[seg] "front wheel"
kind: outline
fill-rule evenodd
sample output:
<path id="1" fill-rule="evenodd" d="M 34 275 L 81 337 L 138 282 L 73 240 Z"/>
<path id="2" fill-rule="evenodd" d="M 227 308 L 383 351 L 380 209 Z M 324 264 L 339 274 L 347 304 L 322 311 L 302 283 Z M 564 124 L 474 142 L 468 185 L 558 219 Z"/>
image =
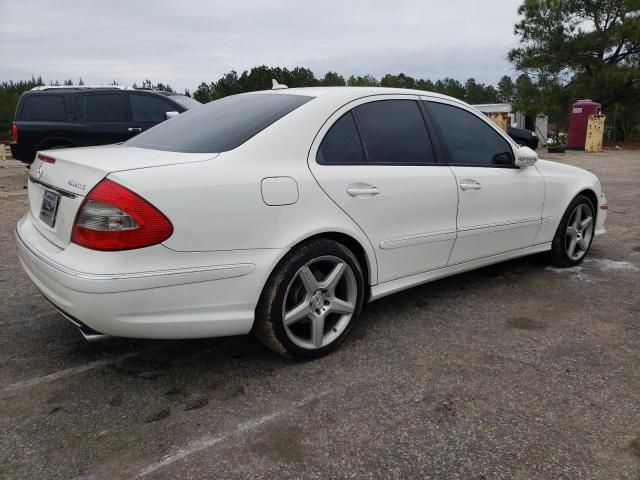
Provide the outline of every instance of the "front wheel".
<path id="1" fill-rule="evenodd" d="M 579 195 L 572 201 L 564 215 L 552 243 L 551 258 L 553 263 L 560 267 L 571 267 L 580 264 L 584 259 L 590 248 L 594 236 L 595 220 L 594 206 L 590 200 L 584 195 Z"/>
<path id="2" fill-rule="evenodd" d="M 266 346 L 283 355 L 301 358 L 318 358 L 335 349 L 346 337 L 359 317 L 364 297 L 364 276 L 358 261 L 354 254 L 342 244 L 328 239 L 315 239 L 290 251 L 276 268 L 268 280 L 257 306 L 254 333 Z"/>

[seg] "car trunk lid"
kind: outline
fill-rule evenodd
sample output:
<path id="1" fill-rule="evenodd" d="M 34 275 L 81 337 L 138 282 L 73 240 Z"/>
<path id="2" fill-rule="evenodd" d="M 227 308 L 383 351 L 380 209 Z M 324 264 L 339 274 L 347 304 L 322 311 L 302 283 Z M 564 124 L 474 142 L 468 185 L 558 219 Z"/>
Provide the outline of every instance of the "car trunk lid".
<path id="1" fill-rule="evenodd" d="M 179 153 L 121 146 L 108 146 L 47 151 L 39 154 L 31 167 L 28 189 L 30 211 L 37 229 L 48 239 L 60 248 L 64 248 L 69 244 L 74 220 L 85 196 L 103 179 L 113 172 L 148 168 L 183 163 L 205 161 L 217 157 L 216 153 Z"/>

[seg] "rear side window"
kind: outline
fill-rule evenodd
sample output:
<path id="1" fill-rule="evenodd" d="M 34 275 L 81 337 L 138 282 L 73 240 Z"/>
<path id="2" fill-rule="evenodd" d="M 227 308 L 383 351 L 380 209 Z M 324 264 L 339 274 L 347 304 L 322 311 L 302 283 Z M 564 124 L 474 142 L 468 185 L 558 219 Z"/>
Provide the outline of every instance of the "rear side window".
<path id="1" fill-rule="evenodd" d="M 412 100 L 384 100 L 363 104 L 353 109 L 366 151 L 368 163 L 385 164 L 416 164 L 435 163 L 433 151 L 426 127 L 425 122 L 417 102 Z"/>
<path id="2" fill-rule="evenodd" d="M 354 164 L 365 163 L 365 157 L 361 141 L 351 112 L 348 112 L 339 119 L 329 130 L 323 140 L 318 151 L 316 159 L 319 164 Z"/>
<path id="3" fill-rule="evenodd" d="M 460 108 L 442 103 L 430 102 L 429 107 L 433 113 L 434 121 L 438 125 L 446 143 L 450 154 L 450 160 L 452 164 L 473 166 L 509 166 L 513 164 L 513 154 L 510 144 L 482 119 Z"/>
<path id="4" fill-rule="evenodd" d="M 263 94 L 246 94 L 230 96 L 193 109 L 167 121 L 163 122 L 140 134 L 125 143 L 127 146 L 179 152 L 206 153 L 217 153 L 232 150 L 275 122 L 313 98 L 299 95 L 267 93 Z"/>
<path id="5" fill-rule="evenodd" d="M 99 94 L 78 96 L 78 106 L 80 110 L 81 117 L 87 121 L 92 122 L 124 122 L 125 118 L 124 105 L 122 100 L 122 95 L 118 93 L 110 93 L 106 94 Z"/>
<path id="6" fill-rule="evenodd" d="M 46 121 L 62 121 L 66 120 L 66 112 L 64 99 L 62 96 L 46 95 L 32 95 L 25 98 L 21 116 L 23 120 Z"/>
<path id="7" fill-rule="evenodd" d="M 149 95 L 132 94 L 129 96 L 132 118 L 133 122 L 147 122 L 158 123 L 164 121 L 166 118 L 166 112 L 172 111 L 176 111 L 176 108 L 162 99 Z"/>

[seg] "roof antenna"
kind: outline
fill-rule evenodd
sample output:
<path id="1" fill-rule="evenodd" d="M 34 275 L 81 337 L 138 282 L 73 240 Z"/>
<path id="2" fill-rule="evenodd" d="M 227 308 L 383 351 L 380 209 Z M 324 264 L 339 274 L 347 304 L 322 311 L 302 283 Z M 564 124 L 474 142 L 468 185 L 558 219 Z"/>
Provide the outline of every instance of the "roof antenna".
<path id="1" fill-rule="evenodd" d="M 288 87 L 288 86 L 283 84 L 279 84 L 276 79 L 272 79 L 272 90 L 287 89 Z"/>

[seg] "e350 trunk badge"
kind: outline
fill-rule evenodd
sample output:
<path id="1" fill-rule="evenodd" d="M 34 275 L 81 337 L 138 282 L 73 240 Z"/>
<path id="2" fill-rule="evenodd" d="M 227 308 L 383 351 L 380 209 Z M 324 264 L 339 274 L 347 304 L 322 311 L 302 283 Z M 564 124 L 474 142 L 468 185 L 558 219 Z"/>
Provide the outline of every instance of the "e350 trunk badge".
<path id="1" fill-rule="evenodd" d="M 68 182 L 69 187 L 70 186 L 81 190 L 84 191 L 86 190 L 86 184 L 83 184 L 76 181 L 72 179 L 71 178 Z"/>

